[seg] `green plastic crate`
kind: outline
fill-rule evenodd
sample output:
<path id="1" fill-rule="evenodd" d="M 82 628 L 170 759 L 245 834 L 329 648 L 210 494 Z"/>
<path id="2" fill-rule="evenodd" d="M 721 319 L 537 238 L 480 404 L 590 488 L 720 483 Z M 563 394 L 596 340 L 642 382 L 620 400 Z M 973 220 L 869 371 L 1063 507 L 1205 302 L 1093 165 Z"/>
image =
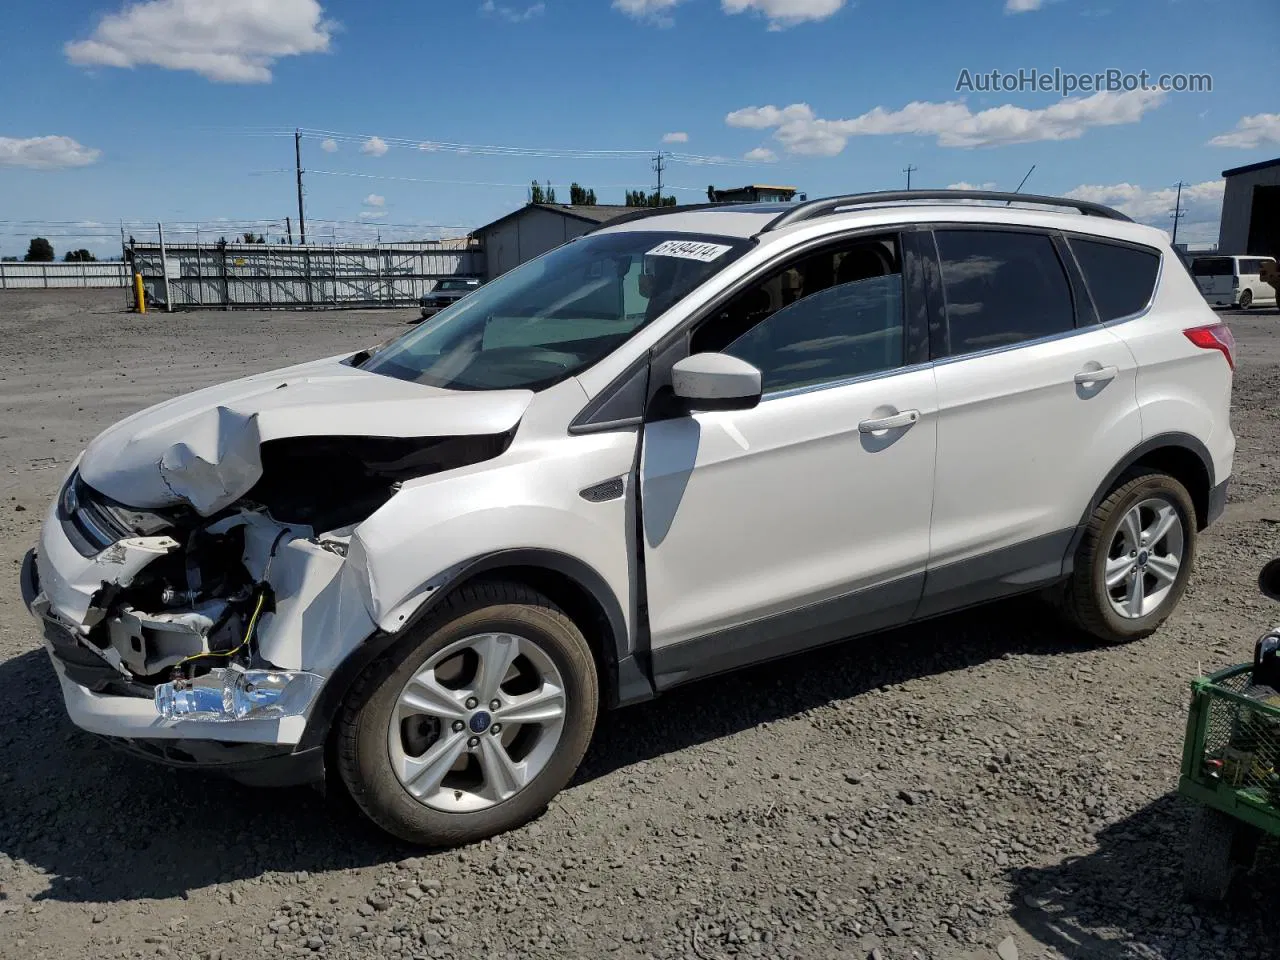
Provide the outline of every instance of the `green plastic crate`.
<path id="1" fill-rule="evenodd" d="M 1280 836 L 1280 707 L 1245 696 L 1252 683 L 1252 664 L 1242 664 L 1194 680 L 1185 737 L 1179 793 L 1274 836 Z"/>

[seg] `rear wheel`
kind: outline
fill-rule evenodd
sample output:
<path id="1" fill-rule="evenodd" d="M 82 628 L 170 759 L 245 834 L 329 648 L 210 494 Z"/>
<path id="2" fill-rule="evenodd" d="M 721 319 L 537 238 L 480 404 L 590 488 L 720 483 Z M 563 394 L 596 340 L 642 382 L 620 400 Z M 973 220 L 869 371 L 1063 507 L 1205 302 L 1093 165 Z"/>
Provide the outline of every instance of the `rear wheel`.
<path id="1" fill-rule="evenodd" d="M 1239 308 L 1243 310 L 1247 310 L 1251 307 L 1253 300 L 1253 296 L 1251 290 L 1246 289 L 1241 294 L 1239 300 Z"/>
<path id="2" fill-rule="evenodd" d="M 1188 492 L 1176 479 L 1161 473 L 1149 472 L 1131 476 L 1114 489 L 1093 512 L 1076 556 L 1073 573 L 1061 596 L 1063 609 L 1082 629 L 1107 642 L 1123 642 L 1151 635 L 1171 613 L 1183 593 L 1193 565 L 1196 545 L 1196 514 Z"/>
<path id="3" fill-rule="evenodd" d="M 516 827 L 537 816 L 572 777 L 588 745 L 597 715 L 598 683 L 591 653 L 579 629 L 550 600 L 520 584 L 492 583 L 463 588 L 416 630 L 417 643 L 371 666 L 357 684 L 340 720 L 337 755 L 340 774 L 357 805 L 379 826 L 405 841 L 431 846 L 449 846 L 473 842 Z"/>

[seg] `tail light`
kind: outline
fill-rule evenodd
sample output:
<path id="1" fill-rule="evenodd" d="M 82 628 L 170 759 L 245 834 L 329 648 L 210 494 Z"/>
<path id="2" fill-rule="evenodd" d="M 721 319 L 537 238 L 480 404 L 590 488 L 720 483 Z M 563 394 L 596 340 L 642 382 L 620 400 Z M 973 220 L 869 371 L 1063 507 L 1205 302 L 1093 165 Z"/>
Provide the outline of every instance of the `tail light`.
<path id="1" fill-rule="evenodd" d="M 1238 275 L 1233 275 L 1231 285 L 1233 289 L 1238 289 L 1240 285 L 1240 279 Z"/>
<path id="2" fill-rule="evenodd" d="M 1222 322 L 1183 330 L 1185 336 L 1196 346 L 1203 349 L 1221 351 L 1233 372 L 1235 367 L 1234 360 L 1235 340 L 1227 324 Z"/>

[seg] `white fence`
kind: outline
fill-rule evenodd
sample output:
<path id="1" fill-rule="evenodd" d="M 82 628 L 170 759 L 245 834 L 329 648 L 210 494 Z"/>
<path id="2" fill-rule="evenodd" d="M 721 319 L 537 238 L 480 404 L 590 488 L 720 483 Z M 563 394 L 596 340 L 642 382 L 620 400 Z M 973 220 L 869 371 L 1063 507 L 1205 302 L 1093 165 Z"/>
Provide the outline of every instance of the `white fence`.
<path id="1" fill-rule="evenodd" d="M 127 265 L 121 262 L 57 262 L 39 263 L 17 262 L 0 262 L 0 289 L 97 288 L 116 288 L 127 287 L 130 281 Z"/>

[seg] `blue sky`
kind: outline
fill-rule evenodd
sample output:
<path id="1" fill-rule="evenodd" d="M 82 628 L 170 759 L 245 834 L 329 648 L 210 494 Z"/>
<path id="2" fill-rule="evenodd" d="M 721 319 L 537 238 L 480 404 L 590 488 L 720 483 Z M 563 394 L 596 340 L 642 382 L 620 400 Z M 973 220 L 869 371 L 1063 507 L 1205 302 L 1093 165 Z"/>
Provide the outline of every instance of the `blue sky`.
<path id="1" fill-rule="evenodd" d="M 987 185 L 1011 190 L 1034 163 L 1026 191 L 1088 195 L 1167 227 L 1174 182 L 1190 183 L 1183 239 L 1214 240 L 1223 169 L 1280 155 L 1279 5 L 1270 0 L 595 0 L 61 0 L 7 7 L 0 49 L 0 82 L 10 93 L 0 114 L 0 255 L 20 254 L 35 231 L 50 236 L 59 252 L 81 244 L 110 254 L 122 219 L 141 236 L 144 222 L 165 220 L 168 230 L 226 231 L 249 223 L 278 235 L 295 209 L 292 130 L 301 126 L 310 235 L 317 239 L 402 238 L 454 233 L 495 218 L 523 203 L 530 179 L 552 180 L 562 201 L 572 180 L 594 188 L 601 202 L 621 202 L 626 187 L 652 187 L 651 152 L 672 152 L 665 181 L 684 202 L 703 200 L 707 184 L 784 183 L 817 195 L 903 187 L 908 163 L 916 186 Z M 959 75 L 1056 69 L 1080 74 L 1108 70 L 1211 74 L 1213 92 L 1088 92 L 955 90 Z"/>

